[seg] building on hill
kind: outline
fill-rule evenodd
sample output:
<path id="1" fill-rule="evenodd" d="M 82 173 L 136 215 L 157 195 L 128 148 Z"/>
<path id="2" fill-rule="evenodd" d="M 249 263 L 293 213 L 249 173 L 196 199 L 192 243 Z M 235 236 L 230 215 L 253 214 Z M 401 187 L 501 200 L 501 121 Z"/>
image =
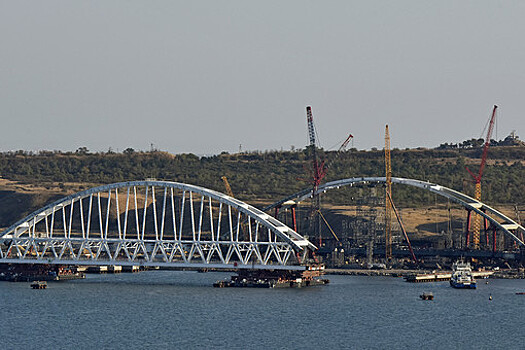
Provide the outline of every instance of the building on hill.
<path id="1" fill-rule="evenodd" d="M 484 140 L 480 138 L 481 139 L 473 139 L 464 141 L 460 143 L 444 143 L 435 149 L 462 149 L 481 148 L 484 144 Z M 514 129 L 504 140 L 497 141 L 492 139 L 491 138 L 490 147 L 507 146 L 525 146 L 525 142 L 520 140 L 518 134 L 517 136 Z"/>
<path id="2" fill-rule="evenodd" d="M 516 135 L 516 131 L 514 130 L 502 141 L 500 141 L 498 145 L 501 146 L 525 146 L 525 142 L 520 140 L 518 135 Z"/>

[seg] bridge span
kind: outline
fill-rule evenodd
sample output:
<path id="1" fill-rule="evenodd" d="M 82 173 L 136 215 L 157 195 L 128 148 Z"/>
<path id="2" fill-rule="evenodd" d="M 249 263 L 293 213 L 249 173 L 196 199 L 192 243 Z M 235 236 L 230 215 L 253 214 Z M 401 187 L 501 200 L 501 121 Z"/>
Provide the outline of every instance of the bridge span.
<path id="1" fill-rule="evenodd" d="M 525 247 L 524 239 L 525 229 L 522 225 L 515 221 L 496 209 L 469 196 L 462 193 L 438 184 L 412 179 L 393 177 L 391 179 L 392 183 L 411 186 L 437 194 L 463 206 L 468 212 L 474 212 L 482 216 L 490 225 L 492 230 L 498 230 L 516 242 L 521 248 Z M 316 193 L 321 194 L 327 191 L 340 188 L 344 186 L 351 186 L 359 184 L 381 184 L 386 182 L 386 177 L 355 177 L 328 182 L 319 186 Z M 265 212 L 281 206 L 285 203 L 291 201 L 298 203 L 312 197 L 312 189 L 308 188 L 280 200 L 262 209 Z"/>
<path id="2" fill-rule="evenodd" d="M 222 193 L 197 186 L 174 182 L 147 180 L 117 183 L 101 186 L 67 196 L 36 211 L 15 223 L 0 234 L 0 263 L 32 264 L 150 266 L 199 269 L 204 268 L 227 269 L 294 270 L 304 270 L 308 251 L 317 249 L 312 243 L 292 229 L 265 212 L 292 200 L 298 204 L 311 196 L 311 189 L 306 189 L 281 200 L 261 210 Z M 498 230 L 514 240 L 520 247 L 524 247 L 523 235 L 525 228 L 499 211 L 466 195 L 441 185 L 412 179 L 392 178 L 393 183 L 412 186 L 438 194 L 484 217 L 494 230 Z M 357 177 L 328 182 L 318 187 L 319 193 L 345 186 L 352 186 L 356 184 L 381 184 L 387 180 L 383 177 Z"/>
<path id="3" fill-rule="evenodd" d="M 308 250 L 317 249 L 312 243 L 284 224 L 255 207 L 216 191 L 197 186 L 174 182 L 148 180 L 117 183 L 98 187 L 67 196 L 36 211 L 12 225 L 0 234 L 0 263 L 32 264 L 150 266 L 187 268 L 305 270 L 304 263 Z"/>

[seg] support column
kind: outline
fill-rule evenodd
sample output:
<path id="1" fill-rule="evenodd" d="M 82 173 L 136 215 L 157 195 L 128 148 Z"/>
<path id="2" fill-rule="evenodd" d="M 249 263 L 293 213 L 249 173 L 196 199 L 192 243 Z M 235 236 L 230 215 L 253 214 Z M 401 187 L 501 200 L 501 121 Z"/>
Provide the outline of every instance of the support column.
<path id="1" fill-rule="evenodd" d="M 497 230 L 496 226 L 494 226 L 493 231 L 493 251 L 495 254 L 497 247 L 496 234 Z"/>
<path id="2" fill-rule="evenodd" d="M 487 250 L 489 246 L 489 241 L 488 226 L 489 226 L 487 218 L 484 217 L 484 229 L 486 241 Z"/>
<path id="3" fill-rule="evenodd" d="M 296 206 L 297 206 L 296 204 L 291 206 L 291 211 L 293 227 L 294 231 L 297 232 L 297 228 L 296 211 Z"/>
<path id="4" fill-rule="evenodd" d="M 466 248 L 469 248 L 470 240 L 471 219 L 472 213 L 470 212 L 472 211 L 467 209 L 467 221 L 466 238 Z"/>

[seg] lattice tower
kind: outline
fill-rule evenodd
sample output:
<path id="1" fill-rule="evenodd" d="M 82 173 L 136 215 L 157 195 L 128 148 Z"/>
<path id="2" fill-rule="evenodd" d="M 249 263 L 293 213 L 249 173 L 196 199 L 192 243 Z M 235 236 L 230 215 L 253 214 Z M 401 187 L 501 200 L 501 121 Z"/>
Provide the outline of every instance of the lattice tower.
<path id="1" fill-rule="evenodd" d="M 391 225 L 392 211 L 392 207 L 390 202 L 388 198 L 389 193 L 391 197 L 391 183 L 392 185 L 391 179 L 392 173 L 391 166 L 390 145 L 390 141 L 389 130 L 388 125 L 386 125 L 385 132 L 385 162 L 386 182 L 385 191 L 386 189 L 385 200 L 385 258 L 387 259 L 391 258 L 392 254 L 392 229 Z"/>

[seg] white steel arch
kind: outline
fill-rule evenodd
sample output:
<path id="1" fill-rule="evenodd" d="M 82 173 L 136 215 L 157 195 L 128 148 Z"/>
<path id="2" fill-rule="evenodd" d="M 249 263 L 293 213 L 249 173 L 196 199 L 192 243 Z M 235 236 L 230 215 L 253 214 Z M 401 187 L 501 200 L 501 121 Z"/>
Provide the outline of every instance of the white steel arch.
<path id="1" fill-rule="evenodd" d="M 418 188 L 435 193 L 450 200 L 459 204 L 469 210 L 477 213 L 485 218 L 492 224 L 506 235 L 511 238 L 522 247 L 525 247 L 524 241 L 518 237 L 518 233 L 525 234 L 525 228 L 521 225 L 499 211 L 467 195 L 449 188 L 433 183 L 412 179 L 392 177 L 392 183 L 402 184 Z M 336 189 L 343 186 L 352 186 L 355 184 L 361 184 L 386 183 L 386 177 L 355 177 L 328 182 L 319 186 L 317 192 L 319 194 L 332 189 Z M 312 196 L 312 189 L 306 189 L 289 196 L 263 209 L 264 212 L 280 206 L 289 201 L 301 202 Z"/>
<path id="2" fill-rule="evenodd" d="M 0 262 L 90 265 L 131 265 L 206 268 L 250 268 L 301 269 L 298 253 L 316 247 L 292 229 L 255 207 L 216 191 L 197 186 L 174 182 L 147 180 L 117 183 L 94 188 L 68 196 L 44 207 L 12 225 L 0 234 Z"/>

